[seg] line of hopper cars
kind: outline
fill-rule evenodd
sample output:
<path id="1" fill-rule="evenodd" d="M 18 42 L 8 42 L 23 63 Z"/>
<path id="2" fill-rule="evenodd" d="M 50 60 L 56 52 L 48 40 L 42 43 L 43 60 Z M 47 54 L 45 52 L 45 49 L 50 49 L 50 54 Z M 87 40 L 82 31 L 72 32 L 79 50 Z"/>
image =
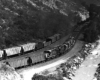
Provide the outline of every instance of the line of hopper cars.
<path id="1" fill-rule="evenodd" d="M 71 49 L 72 49 L 73 45 L 74 46 L 78 36 L 79 32 L 75 32 L 74 35 L 73 37 L 73 35 L 68 38 L 64 43 L 53 48 L 42 52 L 37 54 L 34 54 L 36 53 L 27 56 L 21 57 L 16 58 L 16 60 L 14 57 L 14 60 L 12 59 L 13 60 L 9 59 L 4 61 L 6 63 L 10 63 L 8 64 L 16 69 L 19 69 L 24 67 L 34 65 L 38 63 L 45 62 L 52 59 L 56 58 L 66 53 Z"/>
<path id="2" fill-rule="evenodd" d="M 14 47 L 1 50 L 0 51 L 0 60 L 6 59 L 9 58 L 16 56 L 22 55 L 30 52 L 36 51 L 50 45 L 51 44 L 55 42 L 61 38 L 61 35 L 60 34 L 57 34 L 53 35 L 53 36 L 46 39 L 45 41 L 41 42 L 34 42 L 21 45 Z"/>

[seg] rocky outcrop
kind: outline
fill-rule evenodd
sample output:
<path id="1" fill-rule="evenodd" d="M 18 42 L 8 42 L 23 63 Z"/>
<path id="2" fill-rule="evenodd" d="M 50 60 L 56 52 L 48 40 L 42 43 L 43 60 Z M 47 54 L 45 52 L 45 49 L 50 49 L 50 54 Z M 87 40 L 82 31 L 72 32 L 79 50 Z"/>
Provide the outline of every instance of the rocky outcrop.
<path id="1" fill-rule="evenodd" d="M 8 65 L 4 64 L 0 64 L 0 80 L 23 80 L 19 74 L 11 67 Z"/>

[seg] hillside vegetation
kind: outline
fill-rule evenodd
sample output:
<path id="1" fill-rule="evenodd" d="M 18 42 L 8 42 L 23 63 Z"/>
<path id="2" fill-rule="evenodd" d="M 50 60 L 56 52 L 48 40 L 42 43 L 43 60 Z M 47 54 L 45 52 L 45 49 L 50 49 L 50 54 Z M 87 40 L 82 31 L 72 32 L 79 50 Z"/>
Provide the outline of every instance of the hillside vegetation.
<path id="1" fill-rule="evenodd" d="M 2 49 L 13 46 L 16 46 L 21 43 L 22 44 L 27 42 L 34 41 L 34 39 L 38 40 L 39 39 L 43 40 L 50 36 L 51 36 L 57 33 L 62 33 L 60 34 L 65 35 L 69 33 L 73 27 L 77 22 L 81 21 L 79 14 L 80 11 L 81 15 L 85 15 L 89 13 L 88 12 L 84 7 L 79 4 L 74 2 L 71 0 L 62 0 L 64 1 L 58 0 L 0 0 L 0 49 Z"/>

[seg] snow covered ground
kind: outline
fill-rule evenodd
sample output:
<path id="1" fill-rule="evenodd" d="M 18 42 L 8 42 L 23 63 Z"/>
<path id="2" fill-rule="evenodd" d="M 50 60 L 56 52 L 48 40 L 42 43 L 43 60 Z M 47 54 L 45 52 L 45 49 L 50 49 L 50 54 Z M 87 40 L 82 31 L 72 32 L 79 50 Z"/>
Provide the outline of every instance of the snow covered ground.
<path id="1" fill-rule="evenodd" d="M 31 79 L 35 73 L 38 73 L 45 70 L 53 68 L 61 64 L 62 63 L 63 63 L 69 58 L 75 54 L 77 54 L 77 53 L 81 48 L 83 44 L 83 42 L 79 41 L 78 40 L 76 44 L 73 48 L 73 49 L 64 55 L 56 59 L 54 59 L 48 62 L 34 66 L 24 69 L 16 71 L 25 79 L 23 80 L 31 80 Z"/>
<path id="2" fill-rule="evenodd" d="M 95 71 L 97 67 L 97 65 L 100 61 L 100 59 L 99 61 L 100 56 L 96 57 L 94 56 L 96 55 L 89 55 L 85 61 L 81 64 L 80 68 L 76 71 L 75 75 L 76 76 L 71 79 L 76 80 L 92 80 L 94 76 Z"/>
<path id="3" fill-rule="evenodd" d="M 71 79 L 73 80 L 93 80 L 94 76 L 95 73 L 98 66 L 98 63 L 100 63 L 100 44 L 96 47 L 98 48 L 96 48 L 90 53 L 93 53 L 89 55 L 86 59 L 81 65 L 79 69 L 76 71 L 75 75 L 76 76 Z"/>

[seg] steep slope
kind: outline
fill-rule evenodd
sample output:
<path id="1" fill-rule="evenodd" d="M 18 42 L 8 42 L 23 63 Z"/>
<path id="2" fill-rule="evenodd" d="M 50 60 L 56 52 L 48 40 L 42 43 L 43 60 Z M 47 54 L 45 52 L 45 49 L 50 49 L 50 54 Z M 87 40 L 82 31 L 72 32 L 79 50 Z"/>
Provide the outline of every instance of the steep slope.
<path id="1" fill-rule="evenodd" d="M 16 45 L 20 43 L 26 43 L 24 42 L 34 41 L 34 39 L 44 39 L 48 37 L 49 36 L 51 36 L 56 33 L 60 33 L 64 35 L 69 33 L 71 30 L 72 26 L 76 24 L 77 22 L 81 21 L 81 16 L 83 21 L 84 20 L 88 17 L 88 12 L 84 7 L 79 4 L 74 2 L 71 0 L 36 0 L 0 0 L 0 46 L 1 44 L 0 48 L 4 48 Z"/>
<path id="2" fill-rule="evenodd" d="M 5 64 L 0 64 L 0 80 L 23 80 L 19 74 L 11 67 Z"/>

